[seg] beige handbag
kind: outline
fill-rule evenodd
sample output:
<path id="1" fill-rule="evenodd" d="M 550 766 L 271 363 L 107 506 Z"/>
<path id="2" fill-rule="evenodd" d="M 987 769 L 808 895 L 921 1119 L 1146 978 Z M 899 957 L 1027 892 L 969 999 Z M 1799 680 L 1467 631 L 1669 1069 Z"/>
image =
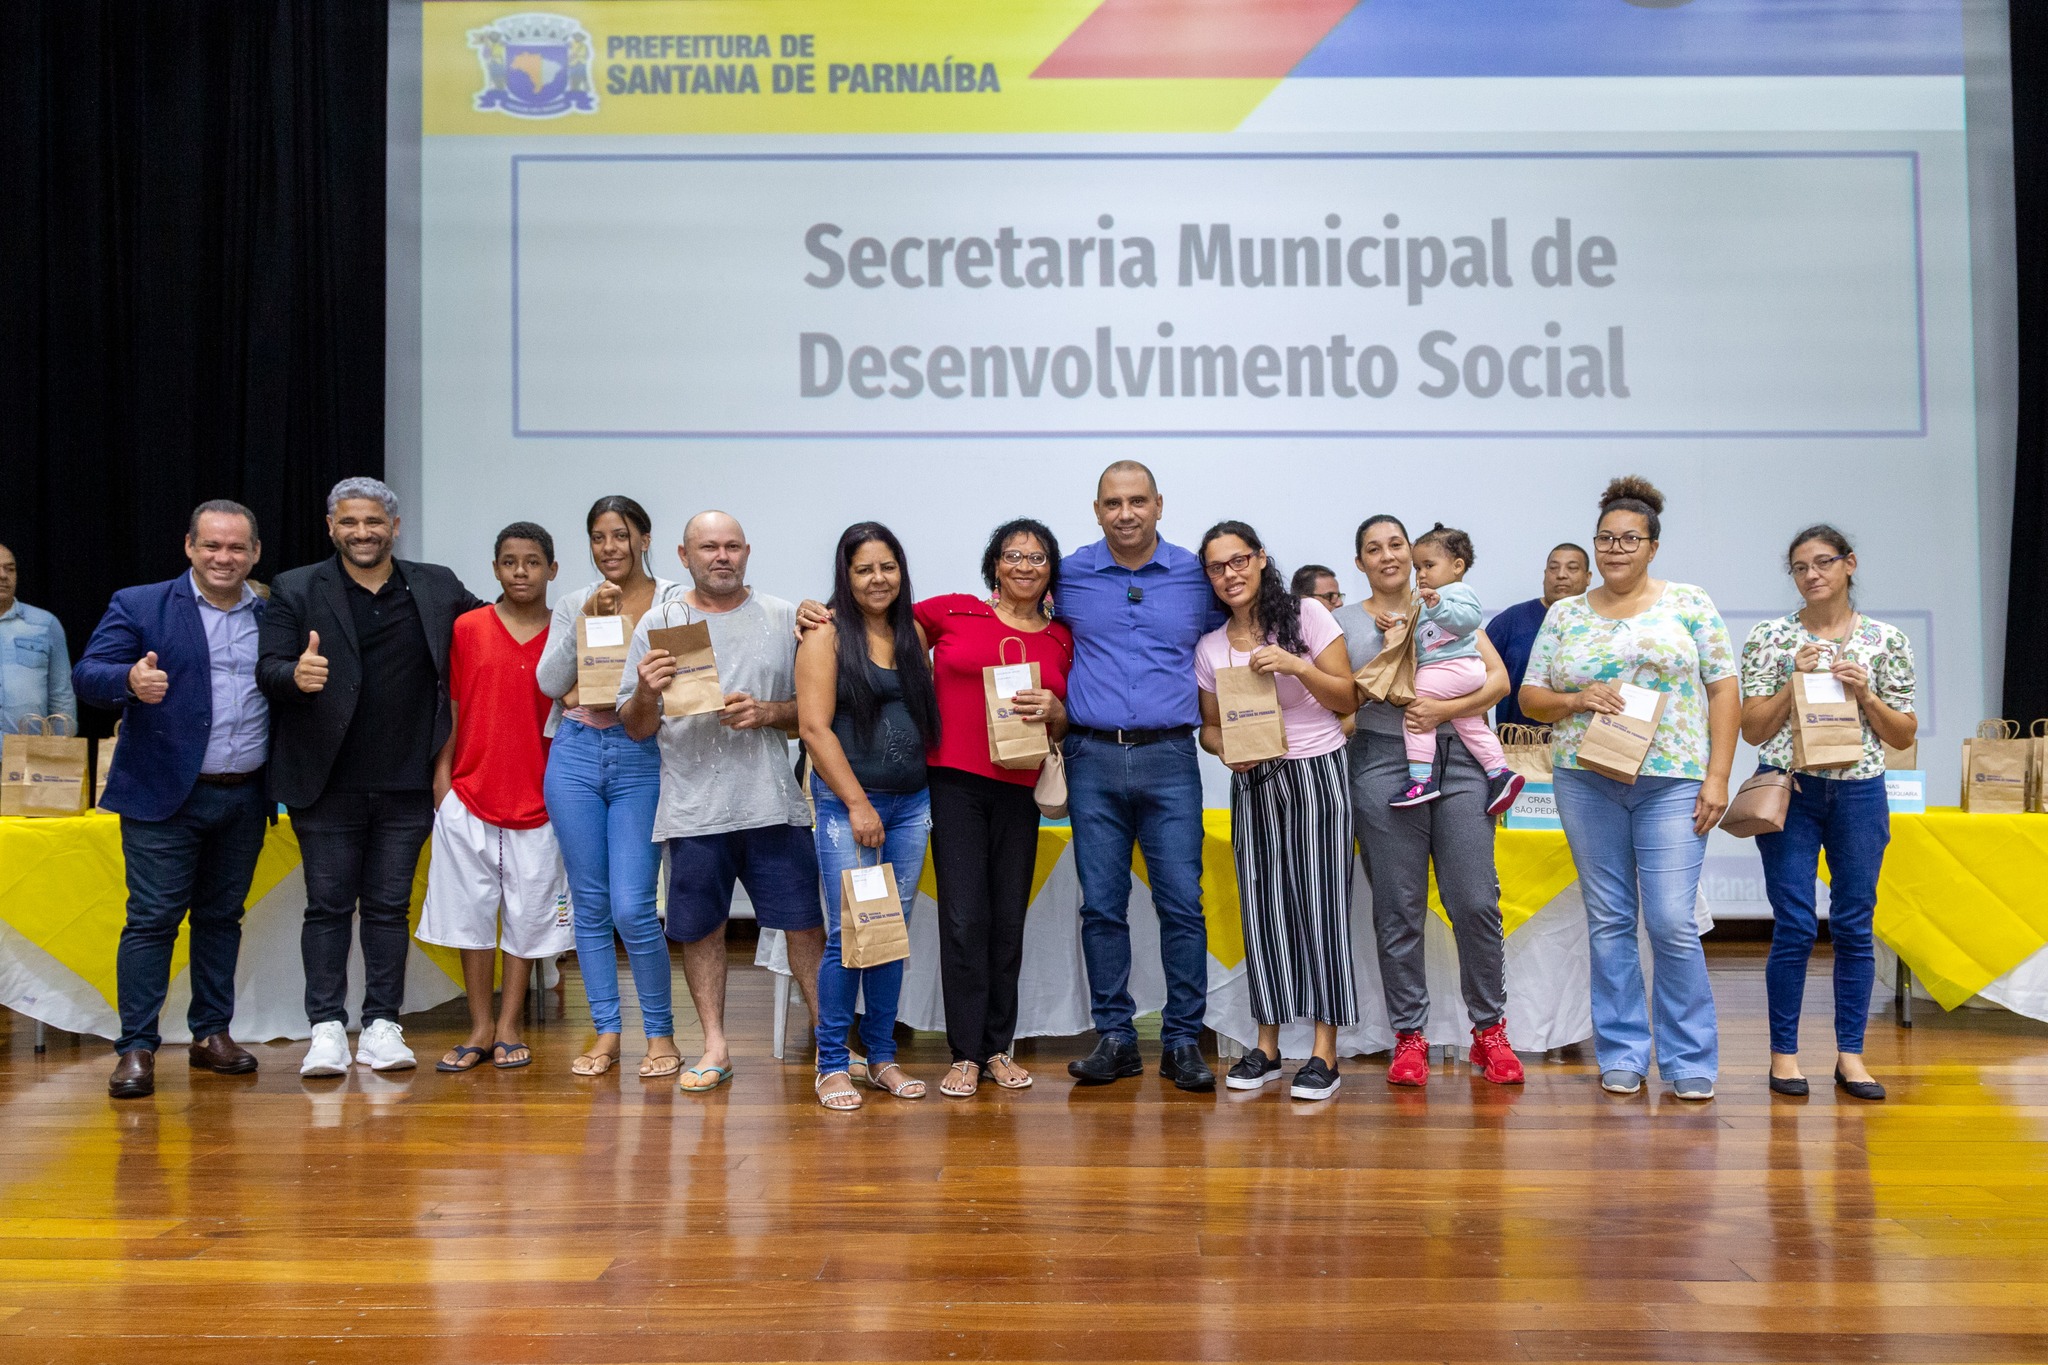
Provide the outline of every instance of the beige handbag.
<path id="1" fill-rule="evenodd" d="M 1068 816 L 1068 789 L 1062 748 L 1055 744 L 1050 746 L 1049 751 L 1040 768 L 1034 788 L 1034 799 L 1043 818 L 1058 820 Z"/>
<path id="2" fill-rule="evenodd" d="M 1760 834 L 1782 832 L 1788 815 L 1791 795 L 1799 786 L 1793 773 L 1777 770 L 1760 770 L 1738 788 L 1718 827 L 1737 838 L 1749 838 Z"/>

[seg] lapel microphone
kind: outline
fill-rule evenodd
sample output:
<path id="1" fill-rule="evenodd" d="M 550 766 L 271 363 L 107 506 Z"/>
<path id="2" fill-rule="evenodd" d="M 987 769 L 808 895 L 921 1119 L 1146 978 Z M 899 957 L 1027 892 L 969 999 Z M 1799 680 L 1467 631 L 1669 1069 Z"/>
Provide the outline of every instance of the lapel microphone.
<path id="1" fill-rule="evenodd" d="M 1141 603 L 1144 599 L 1144 590 L 1133 583 L 1127 586 L 1126 598 L 1129 603 Z"/>

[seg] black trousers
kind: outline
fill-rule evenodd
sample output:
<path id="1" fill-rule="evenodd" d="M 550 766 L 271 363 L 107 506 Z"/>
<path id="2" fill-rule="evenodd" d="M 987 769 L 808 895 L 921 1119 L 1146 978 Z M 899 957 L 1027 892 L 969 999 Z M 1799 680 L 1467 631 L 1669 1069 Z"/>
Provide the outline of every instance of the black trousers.
<path id="1" fill-rule="evenodd" d="M 942 992 L 952 1058 L 984 1065 L 991 1056 L 1011 1050 L 1016 1026 L 1024 925 L 1036 858 L 1039 816 L 1031 787 L 935 766 L 929 770 L 933 856 L 940 927 Z"/>
<path id="2" fill-rule="evenodd" d="M 385 1019 L 396 1022 L 402 1002 L 410 938 L 409 912 L 416 869 L 434 822 L 432 793 L 425 790 L 402 792 L 327 792 L 311 806 L 290 811 L 301 851 L 308 903 L 302 933 L 306 1009 L 310 1023 L 347 1022 L 348 967 L 356 913 L 360 910 L 365 987 L 360 1024 Z"/>

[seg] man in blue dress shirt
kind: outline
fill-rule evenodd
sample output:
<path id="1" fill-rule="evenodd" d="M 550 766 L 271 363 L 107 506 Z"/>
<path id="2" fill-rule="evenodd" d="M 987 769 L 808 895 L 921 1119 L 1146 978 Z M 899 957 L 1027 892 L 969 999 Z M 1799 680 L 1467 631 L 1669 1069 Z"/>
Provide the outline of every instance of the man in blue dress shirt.
<path id="1" fill-rule="evenodd" d="M 268 749 L 269 708 L 256 683 L 259 624 L 266 605 L 245 581 L 261 555 L 255 516 L 239 503 L 221 500 L 204 503 L 192 515 L 185 544 L 190 570 L 169 581 L 117 592 L 72 675 L 77 692 L 88 704 L 123 712 L 121 740 L 99 805 L 119 813 L 128 892 L 126 920 L 117 955 L 117 992 L 122 1031 L 108 1093 L 119 1100 L 153 1094 L 159 1017 L 168 991 L 172 955 L 180 925 L 190 909 L 190 1066 L 235 1075 L 256 1071 L 258 1060 L 230 1038 L 243 911 L 272 810 L 263 782 Z"/>
<path id="2" fill-rule="evenodd" d="M 1151 471 L 1135 461 L 1117 461 L 1100 476 L 1094 510 L 1105 537 L 1070 554 L 1061 565 L 1055 615 L 1072 630 L 1076 650 L 1065 702 L 1071 725 L 1064 745 L 1076 866 L 1083 890 L 1082 938 L 1098 1044 L 1089 1057 L 1069 1064 L 1070 1075 L 1087 1085 L 1143 1074 L 1135 1037 L 1128 913 L 1134 843 L 1143 853 L 1158 919 L 1167 996 L 1161 1032 L 1161 1073 L 1184 1090 L 1212 1091 L 1216 1082 L 1197 1045 L 1205 1014 L 1208 956 L 1200 886 L 1203 849 L 1203 801 L 1195 738 L 1200 716 L 1194 670 L 1196 642 L 1225 619 L 1195 554 L 1158 538 L 1163 502 Z"/>
<path id="3" fill-rule="evenodd" d="M 1486 623 L 1485 632 L 1494 645 L 1509 676 L 1510 691 L 1495 709 L 1496 724 L 1537 724 L 1521 712 L 1517 702 L 1533 643 L 1552 603 L 1586 592 L 1590 582 L 1589 556 L 1583 548 L 1573 543 L 1561 543 L 1551 551 L 1545 567 L 1543 596 L 1505 608 Z"/>
<path id="4" fill-rule="evenodd" d="M 18 570 L 16 557 L 8 547 L 0 544 L 0 734 L 19 732 L 28 716 L 49 717 L 62 715 L 70 726 L 61 733 L 75 734 L 77 717 L 64 630 L 53 614 L 17 600 Z"/>

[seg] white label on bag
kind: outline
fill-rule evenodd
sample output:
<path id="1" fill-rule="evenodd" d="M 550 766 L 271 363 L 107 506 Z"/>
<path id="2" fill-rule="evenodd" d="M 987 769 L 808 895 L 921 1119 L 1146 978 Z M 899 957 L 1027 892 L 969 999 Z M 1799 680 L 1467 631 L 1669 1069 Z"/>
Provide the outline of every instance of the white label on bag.
<path id="1" fill-rule="evenodd" d="M 882 866 L 854 868 L 851 872 L 851 880 L 855 900 L 863 902 L 882 899 L 888 894 Z"/>
<path id="2" fill-rule="evenodd" d="M 1645 721 L 1653 720 L 1660 695 L 1658 691 L 1623 682 L 1618 688 L 1623 702 L 1623 714 L 1628 718 Z"/>
<path id="3" fill-rule="evenodd" d="M 1845 689 L 1842 680 L 1830 674 L 1808 674 L 1805 686 L 1806 700 L 1811 703 L 1825 703 L 1840 704 L 1846 701 Z"/>
<path id="4" fill-rule="evenodd" d="M 615 616 L 587 617 L 585 628 L 587 645 L 593 649 L 618 646 L 624 643 L 624 618 Z"/>
<path id="5" fill-rule="evenodd" d="M 1032 687 L 1031 666 L 1027 664 L 996 666 L 993 672 L 993 679 L 997 697 L 1004 700 L 1012 698 L 1018 692 Z"/>

